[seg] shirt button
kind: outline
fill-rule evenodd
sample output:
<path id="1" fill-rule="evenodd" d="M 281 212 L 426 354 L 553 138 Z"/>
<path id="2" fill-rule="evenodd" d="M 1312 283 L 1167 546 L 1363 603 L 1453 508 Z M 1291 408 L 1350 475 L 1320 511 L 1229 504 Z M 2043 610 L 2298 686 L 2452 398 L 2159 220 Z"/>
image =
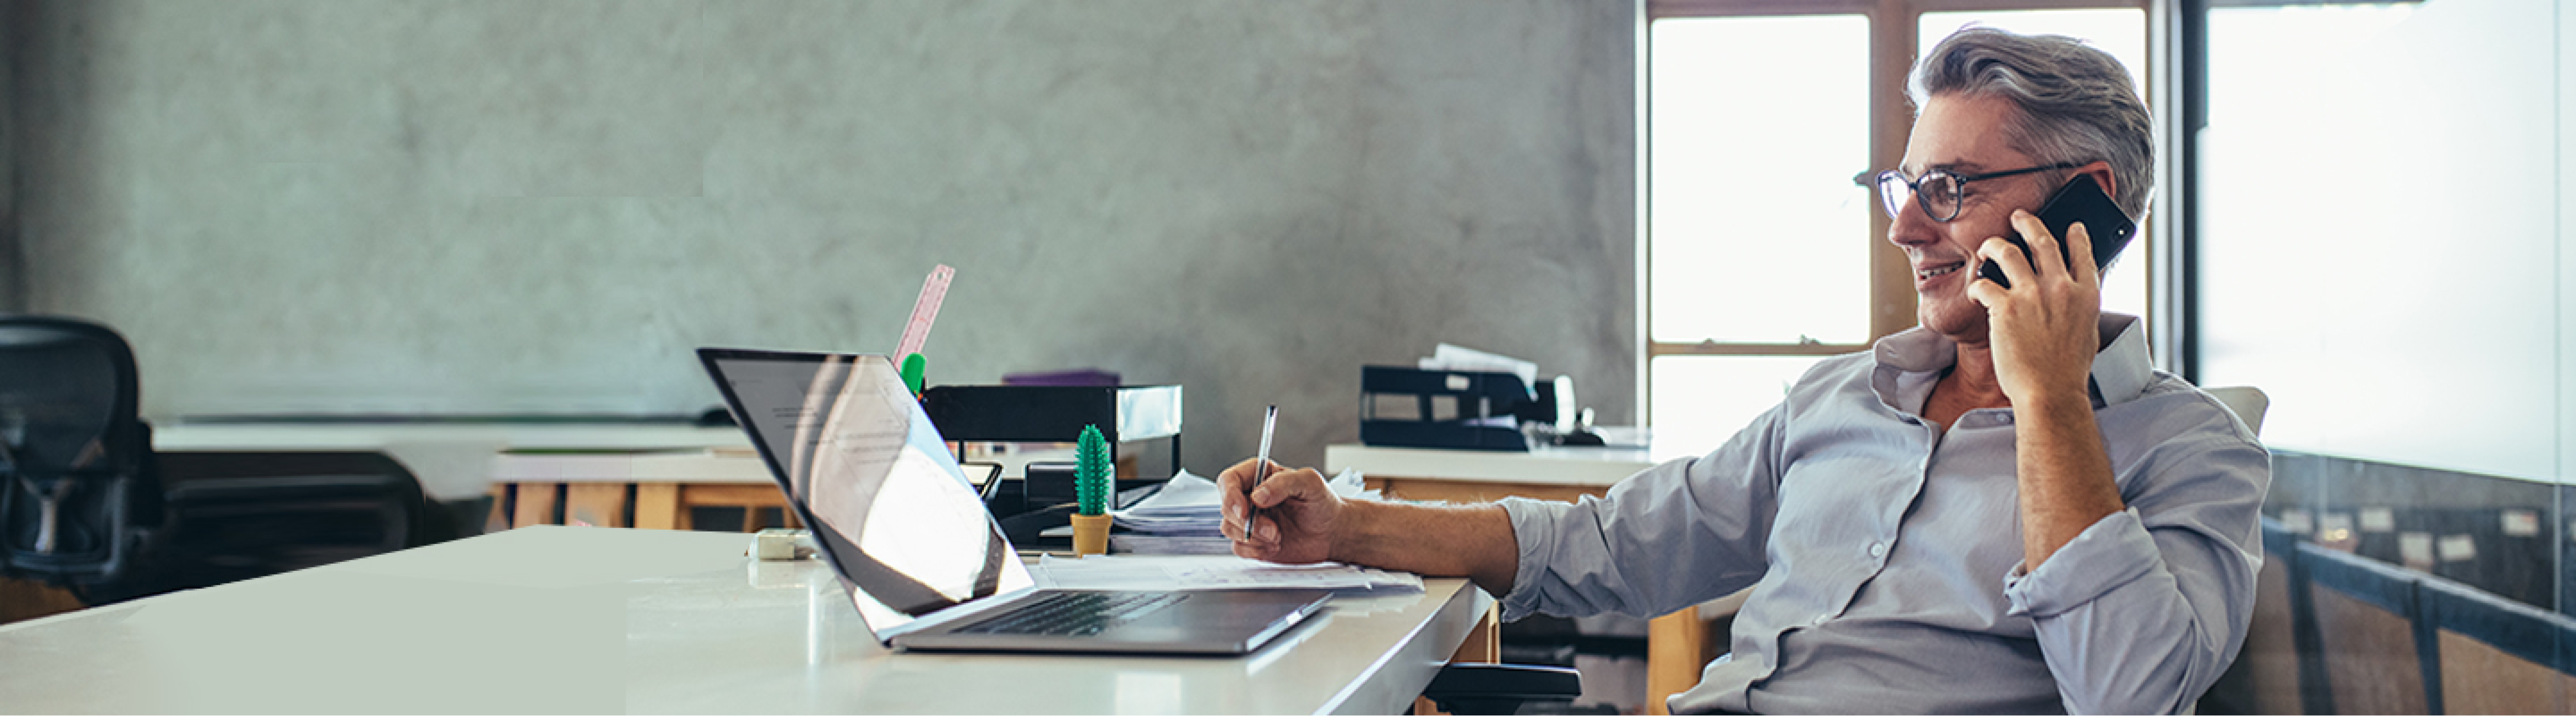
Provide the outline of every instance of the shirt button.
<path id="1" fill-rule="evenodd" d="M 1873 557 L 1880 557 L 1885 555 L 1887 551 L 1887 546 L 1883 543 L 1872 543 L 1868 549 L 1869 555 Z"/>

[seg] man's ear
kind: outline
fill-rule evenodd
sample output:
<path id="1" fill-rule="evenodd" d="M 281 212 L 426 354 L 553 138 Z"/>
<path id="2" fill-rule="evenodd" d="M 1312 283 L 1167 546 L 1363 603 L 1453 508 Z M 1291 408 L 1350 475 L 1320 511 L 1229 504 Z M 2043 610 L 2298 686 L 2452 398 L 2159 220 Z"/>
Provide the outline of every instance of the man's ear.
<path id="1" fill-rule="evenodd" d="M 2078 168 L 2077 175 L 2092 176 L 2105 194 L 2116 198 L 2119 193 L 2116 176 L 2107 161 L 2097 161 Z"/>

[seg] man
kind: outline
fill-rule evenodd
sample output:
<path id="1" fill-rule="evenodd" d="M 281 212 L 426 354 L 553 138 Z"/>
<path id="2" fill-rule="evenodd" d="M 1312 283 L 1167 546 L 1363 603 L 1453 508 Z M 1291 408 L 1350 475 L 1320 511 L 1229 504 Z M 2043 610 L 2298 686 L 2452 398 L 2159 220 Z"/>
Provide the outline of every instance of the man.
<path id="1" fill-rule="evenodd" d="M 2259 546 L 2257 512 L 2269 481 L 2268 455 L 2221 404 L 2177 377 L 2151 369 L 2138 319 L 2099 313 L 2099 281 L 2084 228 L 2056 238 L 2029 213 L 2073 176 L 2092 176 L 2130 215 L 2142 214 L 2151 179 L 2149 118 L 2116 60 L 2077 41 L 1972 28 L 1946 39 L 1917 65 L 1913 91 L 1918 113 L 1902 167 L 1880 177 L 1894 220 L 1887 238 L 1905 250 L 1916 271 L 1920 326 L 1880 340 L 1871 352 L 1822 360 L 1773 408 L 1709 455 L 1659 465 L 1576 505 L 1517 499 L 1476 506 L 1425 506 L 1336 499 L 1313 470 L 1287 470 L 1254 487 L 1250 461 L 1221 474 L 1237 554 L 1282 562 L 1333 560 L 1469 578 L 1501 598 L 1506 619 L 1533 613 L 1658 615 L 1753 586 L 1733 626 L 1731 653 L 1706 667 L 1700 684 L 1668 702 L 1675 712 L 2172 712 L 2188 709 L 2234 658 L 2250 615 Z M 2011 288 L 1976 277 L 1978 261 L 1999 262 Z M 2028 240 L 2030 257 L 2002 238 L 2010 231 Z M 1245 501 L 1262 509 L 1245 524 Z"/>

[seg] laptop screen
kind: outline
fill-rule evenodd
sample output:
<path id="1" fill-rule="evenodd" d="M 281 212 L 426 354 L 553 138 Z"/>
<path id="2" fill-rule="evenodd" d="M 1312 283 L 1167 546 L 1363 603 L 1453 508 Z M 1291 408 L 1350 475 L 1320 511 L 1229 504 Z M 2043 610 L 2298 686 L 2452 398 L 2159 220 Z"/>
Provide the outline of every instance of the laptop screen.
<path id="1" fill-rule="evenodd" d="M 741 423 L 813 533 L 822 553 L 838 572 L 870 629 L 880 633 L 926 615 L 977 599 L 1032 586 L 1030 577 L 942 440 L 886 356 L 701 349 L 701 356 Z"/>

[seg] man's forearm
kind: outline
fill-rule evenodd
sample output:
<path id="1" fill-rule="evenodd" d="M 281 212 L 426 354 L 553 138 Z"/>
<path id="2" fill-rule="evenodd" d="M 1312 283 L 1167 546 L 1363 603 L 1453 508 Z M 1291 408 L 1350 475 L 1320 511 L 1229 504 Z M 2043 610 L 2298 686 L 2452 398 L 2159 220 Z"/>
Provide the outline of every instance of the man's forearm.
<path id="1" fill-rule="evenodd" d="M 2016 456 L 2026 568 L 2035 571 L 2048 557 L 2104 517 L 2127 508 L 2118 493 L 2096 420 L 2092 413 L 2089 396 L 2080 394 L 2016 403 L 2017 437 Z"/>
<path id="2" fill-rule="evenodd" d="M 1466 576 L 1494 596 L 1510 592 L 1518 565 L 1518 549 L 1508 513 L 1498 505 L 1434 506 L 1353 499 L 1336 521 L 1331 560 L 1434 576 Z"/>

